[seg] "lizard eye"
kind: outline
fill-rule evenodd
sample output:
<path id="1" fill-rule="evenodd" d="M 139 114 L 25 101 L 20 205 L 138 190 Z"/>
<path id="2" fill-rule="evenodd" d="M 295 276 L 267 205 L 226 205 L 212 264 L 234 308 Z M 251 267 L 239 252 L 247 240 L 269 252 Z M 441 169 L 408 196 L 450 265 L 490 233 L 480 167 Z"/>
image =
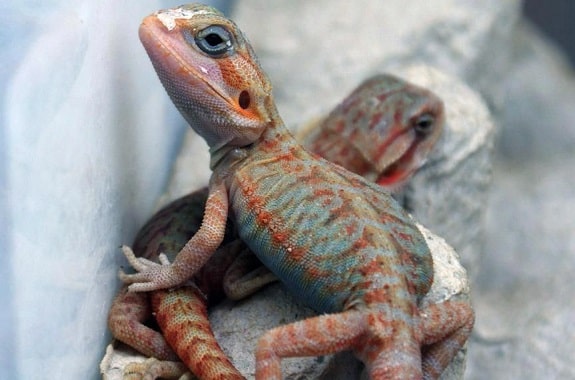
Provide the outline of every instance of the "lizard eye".
<path id="1" fill-rule="evenodd" d="M 210 56 L 219 58 L 233 49 L 233 41 L 231 33 L 225 28 L 219 25 L 212 25 L 198 32 L 195 37 L 195 41 L 198 47 L 205 53 Z"/>
<path id="2" fill-rule="evenodd" d="M 413 127 L 416 133 L 420 136 L 425 136 L 431 133 L 434 124 L 435 118 L 430 114 L 424 114 L 414 119 Z"/>

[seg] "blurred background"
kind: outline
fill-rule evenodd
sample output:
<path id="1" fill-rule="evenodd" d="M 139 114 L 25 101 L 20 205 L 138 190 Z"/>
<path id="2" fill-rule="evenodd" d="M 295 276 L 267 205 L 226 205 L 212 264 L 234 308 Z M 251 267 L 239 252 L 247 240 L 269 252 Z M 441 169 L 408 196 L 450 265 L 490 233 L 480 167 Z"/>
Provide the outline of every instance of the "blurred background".
<path id="1" fill-rule="evenodd" d="M 568 57 L 572 65 L 575 64 L 575 24 L 574 20 L 575 14 L 575 2 L 568 0 L 550 0 L 545 2 L 537 0 L 524 0 L 524 15 L 542 30 L 544 34 L 554 41 L 561 47 Z"/>

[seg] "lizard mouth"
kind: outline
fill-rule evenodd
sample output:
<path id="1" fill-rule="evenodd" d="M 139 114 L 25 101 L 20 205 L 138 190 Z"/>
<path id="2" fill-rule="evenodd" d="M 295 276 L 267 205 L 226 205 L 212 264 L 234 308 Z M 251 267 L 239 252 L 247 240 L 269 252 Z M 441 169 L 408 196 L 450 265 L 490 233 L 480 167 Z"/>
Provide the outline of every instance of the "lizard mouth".
<path id="1" fill-rule="evenodd" d="M 398 186 L 404 183 L 405 180 L 411 176 L 418 166 L 414 165 L 415 153 L 418 144 L 414 143 L 398 157 L 388 165 L 386 169 L 378 175 L 376 182 L 383 186 Z"/>
<path id="2" fill-rule="evenodd" d="M 418 158 L 417 152 L 420 140 L 416 136 L 411 130 L 404 131 L 394 134 L 385 142 L 381 144 L 379 154 L 375 161 L 376 165 L 376 169 L 379 174 L 376 179 L 376 183 L 388 187 L 396 187 L 402 185 L 422 163 Z"/>

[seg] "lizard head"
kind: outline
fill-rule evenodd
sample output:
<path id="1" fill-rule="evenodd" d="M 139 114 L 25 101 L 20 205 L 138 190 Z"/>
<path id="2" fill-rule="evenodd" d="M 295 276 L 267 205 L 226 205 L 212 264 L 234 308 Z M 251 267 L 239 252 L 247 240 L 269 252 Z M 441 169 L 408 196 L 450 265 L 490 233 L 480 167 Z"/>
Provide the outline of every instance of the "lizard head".
<path id="1" fill-rule="evenodd" d="M 205 139 L 213 151 L 223 147 L 239 147 L 248 145 L 256 140 L 274 117 L 275 108 L 271 96 L 271 83 L 261 69 L 252 48 L 236 25 L 215 9 L 202 5 L 186 5 L 176 8 L 159 11 L 145 18 L 140 26 L 139 36 L 164 87 L 175 105 L 193 129 Z"/>
<path id="2" fill-rule="evenodd" d="M 444 125 L 444 108 L 441 99 L 428 90 L 408 83 L 392 75 L 383 74 L 371 78 L 360 85 L 323 121 L 322 128 L 332 129 L 339 137 L 347 140 L 354 153 L 370 164 L 377 174 L 376 183 L 392 188 L 400 186 L 418 169 L 424 164 L 429 152 L 438 140 Z"/>

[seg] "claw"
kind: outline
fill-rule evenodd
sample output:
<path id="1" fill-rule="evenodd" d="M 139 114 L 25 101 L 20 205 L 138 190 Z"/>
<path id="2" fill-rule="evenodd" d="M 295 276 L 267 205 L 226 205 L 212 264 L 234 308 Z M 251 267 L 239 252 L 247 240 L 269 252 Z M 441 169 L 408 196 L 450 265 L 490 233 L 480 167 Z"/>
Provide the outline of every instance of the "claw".
<path id="1" fill-rule="evenodd" d="M 162 253 L 160 253 L 158 257 L 159 262 L 163 265 L 170 265 L 170 262 L 166 254 Z"/>
<path id="2" fill-rule="evenodd" d="M 125 284 L 129 284 L 128 289 L 133 292 L 143 292 L 169 288 L 180 284 L 179 279 L 173 275 L 173 269 L 167 256 L 161 252 L 158 257 L 159 263 L 148 259 L 136 256 L 131 248 L 127 246 L 122 246 L 122 250 L 129 264 L 135 269 L 136 273 L 127 274 L 121 269 L 119 272 L 119 277 Z"/>
<path id="3" fill-rule="evenodd" d="M 133 251 L 129 246 L 123 245 L 121 249 L 124 254 L 124 255 L 129 263 L 136 271 L 141 272 L 147 269 L 147 268 L 152 262 L 151 261 L 144 258 L 137 258 Z"/>
<path id="4" fill-rule="evenodd" d="M 128 288 L 132 291 L 139 291 L 152 290 L 153 282 L 150 278 L 150 272 L 156 267 L 162 266 L 160 264 L 142 257 L 137 257 L 129 246 L 123 245 L 121 249 L 130 265 L 135 269 L 137 273 L 127 274 L 121 269 L 119 272 L 119 277 L 125 284 L 131 284 Z M 161 254 L 160 259 L 163 265 L 169 264 L 165 255 Z"/>

